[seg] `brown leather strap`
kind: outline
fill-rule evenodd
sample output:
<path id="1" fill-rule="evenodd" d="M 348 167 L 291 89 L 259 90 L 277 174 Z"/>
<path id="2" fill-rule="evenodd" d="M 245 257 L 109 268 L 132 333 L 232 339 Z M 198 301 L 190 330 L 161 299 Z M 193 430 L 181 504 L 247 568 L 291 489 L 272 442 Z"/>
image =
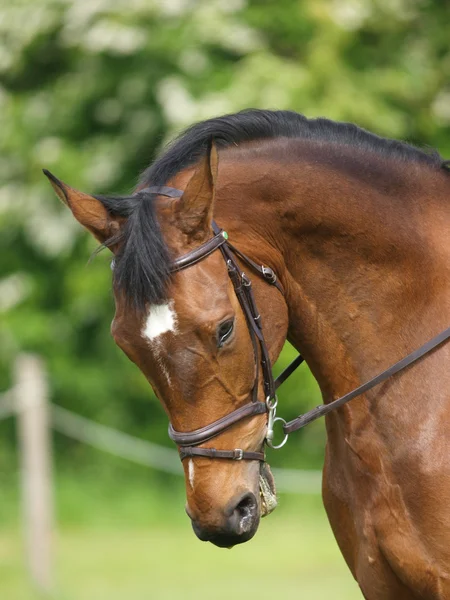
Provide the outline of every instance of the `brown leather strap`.
<path id="1" fill-rule="evenodd" d="M 161 195 L 173 198 L 179 198 L 185 193 L 181 190 L 167 186 L 152 186 L 141 189 L 137 193 L 145 192 L 157 195 Z"/>
<path id="2" fill-rule="evenodd" d="M 240 305 L 247 323 L 247 326 L 251 341 L 253 350 L 255 365 L 255 377 L 252 392 L 252 402 L 258 402 L 258 388 L 260 368 L 259 349 L 259 341 L 257 331 L 259 335 L 259 327 L 257 323 L 259 316 L 258 314 L 252 314 L 251 308 L 248 301 L 248 291 L 244 284 L 242 274 L 238 265 L 227 245 L 224 245 L 220 250 L 227 265 L 229 278 L 232 282 L 235 293 Z"/>
<path id="3" fill-rule="evenodd" d="M 220 450 L 213 448 L 201 448 L 183 447 L 183 446 L 179 448 L 180 454 L 180 459 L 183 460 L 188 457 L 200 457 L 216 459 L 226 459 L 239 461 L 242 460 L 255 460 L 265 462 L 265 456 L 264 452 L 245 451 L 241 449 L 227 450 Z"/>
<path id="4" fill-rule="evenodd" d="M 304 362 L 304 358 L 299 354 L 280 374 L 274 381 L 275 389 L 282 385 L 287 378 Z"/>
<path id="5" fill-rule="evenodd" d="M 197 247 L 193 250 L 176 259 L 172 262 L 171 269 L 172 272 L 176 272 L 191 266 L 202 260 L 212 253 L 226 242 L 227 238 L 227 233 L 220 229 L 219 232 L 203 244 Z"/>
<path id="6" fill-rule="evenodd" d="M 449 327 L 419 348 L 402 359 L 381 373 L 340 398 L 325 405 L 321 405 L 285 424 L 283 428 L 286 435 L 301 428 L 307 424 L 325 415 L 383 382 L 397 373 L 405 369 L 428 354 L 433 350 L 446 341 L 450 339 L 450 327 Z"/>
<path id="7" fill-rule="evenodd" d="M 220 249 L 228 266 L 229 274 L 234 286 L 235 292 L 245 316 L 254 349 L 256 369 L 255 380 L 253 391 L 254 401 L 257 401 L 257 395 L 259 379 L 259 365 L 261 365 L 263 376 L 263 384 L 265 397 L 271 400 L 275 397 L 275 389 L 268 349 L 265 341 L 262 329 L 261 317 L 257 309 L 252 290 L 251 282 L 247 276 L 242 272 L 234 256 L 229 243 L 223 245 Z M 218 230 L 217 225 L 213 222 L 212 226 L 214 231 Z M 260 359 L 258 360 L 257 345 L 260 349 Z"/>
<path id="8" fill-rule="evenodd" d="M 266 280 L 269 284 L 274 285 L 284 296 L 284 291 L 275 273 L 271 268 L 264 265 L 259 265 L 254 261 L 240 251 L 232 244 L 228 241 L 228 246 L 232 249 L 233 253 L 237 255 L 242 261 L 248 265 L 253 269 Z"/>
<path id="9" fill-rule="evenodd" d="M 262 402 L 250 402 L 208 425 L 190 432 L 179 432 L 174 429 L 170 423 L 169 428 L 169 436 L 177 445 L 186 446 L 194 446 L 205 442 L 221 433 L 244 418 L 267 412 L 266 404 Z"/>

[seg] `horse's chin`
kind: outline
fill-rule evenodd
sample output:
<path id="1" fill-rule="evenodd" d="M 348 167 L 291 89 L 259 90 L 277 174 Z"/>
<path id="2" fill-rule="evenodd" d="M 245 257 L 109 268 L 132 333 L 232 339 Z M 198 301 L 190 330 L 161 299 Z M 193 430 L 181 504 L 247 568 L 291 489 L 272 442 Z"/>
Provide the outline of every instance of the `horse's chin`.
<path id="1" fill-rule="evenodd" d="M 264 517 L 274 511 L 277 506 L 277 501 L 275 483 L 273 475 L 268 464 L 266 463 L 262 463 L 260 469 L 259 483 L 261 503 L 261 517 Z"/>

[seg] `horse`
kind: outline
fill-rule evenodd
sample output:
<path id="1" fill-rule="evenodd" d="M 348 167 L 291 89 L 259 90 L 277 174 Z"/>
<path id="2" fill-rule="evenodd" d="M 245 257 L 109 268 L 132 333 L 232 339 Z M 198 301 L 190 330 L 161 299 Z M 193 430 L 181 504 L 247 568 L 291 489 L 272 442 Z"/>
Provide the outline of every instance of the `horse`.
<path id="1" fill-rule="evenodd" d="M 450 181 L 447 162 L 435 151 L 424 151 L 406 143 L 380 137 L 351 124 L 304 117 L 292 111 L 249 110 L 196 123 L 174 140 L 142 175 L 135 192 L 125 197 L 90 195 L 76 190 L 46 172 L 56 192 L 77 219 L 114 256 L 113 283 L 116 308 L 111 330 L 116 343 L 145 375 L 170 418 L 171 436 L 179 446 L 185 475 L 188 515 L 198 538 L 226 548 L 249 540 L 256 533 L 261 515 L 273 509 L 276 488 L 262 450 L 268 427 L 273 427 L 275 403 L 270 369 L 287 338 L 305 359 L 319 385 L 326 406 L 390 366 L 450 325 Z M 341 551 L 366 600 L 450 599 L 450 462 L 448 458 L 450 427 L 450 345 L 441 344 L 414 363 L 326 415 L 326 442 L 322 496 L 331 527 Z"/>

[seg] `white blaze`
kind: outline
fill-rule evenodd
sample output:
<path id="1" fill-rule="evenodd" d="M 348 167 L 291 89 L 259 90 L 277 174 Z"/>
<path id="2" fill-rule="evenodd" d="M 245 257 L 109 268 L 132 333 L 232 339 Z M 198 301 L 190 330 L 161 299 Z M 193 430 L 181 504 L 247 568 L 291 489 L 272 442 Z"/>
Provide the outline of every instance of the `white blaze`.
<path id="1" fill-rule="evenodd" d="M 171 384 L 170 375 L 161 355 L 163 346 L 160 336 L 169 332 L 176 333 L 177 327 L 177 316 L 174 307 L 174 301 L 173 300 L 161 305 L 151 305 L 149 311 L 148 315 L 141 332 L 143 337 L 147 340 L 154 353 L 155 358 L 161 370 L 165 376 L 170 387 Z"/>
<path id="2" fill-rule="evenodd" d="M 173 300 L 169 302 L 161 305 L 151 305 L 146 322 L 142 331 L 142 335 L 149 340 L 153 341 L 161 335 L 168 332 L 176 332 L 177 317 L 173 307 L 174 303 Z"/>

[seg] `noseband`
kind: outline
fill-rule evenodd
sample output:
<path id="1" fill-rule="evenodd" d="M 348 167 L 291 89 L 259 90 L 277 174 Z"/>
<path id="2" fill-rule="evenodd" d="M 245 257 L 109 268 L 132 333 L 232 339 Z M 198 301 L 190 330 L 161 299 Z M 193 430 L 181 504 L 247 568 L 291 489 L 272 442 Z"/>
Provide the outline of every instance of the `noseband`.
<path id="1" fill-rule="evenodd" d="M 198 448 L 197 446 L 217 436 L 235 424 L 246 418 L 268 412 L 267 429 L 265 441 L 272 449 L 281 448 L 286 442 L 289 434 L 357 397 L 419 360 L 450 338 L 450 327 L 407 356 L 378 375 L 345 395 L 327 404 L 319 406 L 289 422 L 276 416 L 277 399 L 276 390 L 295 370 L 305 360 L 299 354 L 276 379 L 273 378 L 272 367 L 262 328 L 261 317 L 257 309 L 250 279 L 241 269 L 237 261 L 237 257 L 270 285 L 275 286 L 284 296 L 284 291 L 271 267 L 258 264 L 234 247 L 228 240 L 228 236 L 213 220 L 212 227 L 214 236 L 203 244 L 172 262 L 171 271 L 178 272 L 200 262 L 215 251 L 219 249 L 227 266 L 228 274 L 245 317 L 253 348 L 256 370 L 251 401 L 212 423 L 201 428 L 188 432 L 178 432 L 169 424 L 169 437 L 178 445 L 181 460 L 190 457 L 201 457 L 240 460 L 252 460 L 265 461 L 265 454 L 261 451 L 245 451 L 239 448 L 232 450 L 220 450 L 213 448 Z M 165 186 L 152 186 L 140 191 L 179 199 L 184 191 Z M 279 444 L 273 445 L 274 425 L 277 421 L 283 423 L 284 440 Z M 260 373 L 265 397 L 264 403 L 258 400 Z"/>

